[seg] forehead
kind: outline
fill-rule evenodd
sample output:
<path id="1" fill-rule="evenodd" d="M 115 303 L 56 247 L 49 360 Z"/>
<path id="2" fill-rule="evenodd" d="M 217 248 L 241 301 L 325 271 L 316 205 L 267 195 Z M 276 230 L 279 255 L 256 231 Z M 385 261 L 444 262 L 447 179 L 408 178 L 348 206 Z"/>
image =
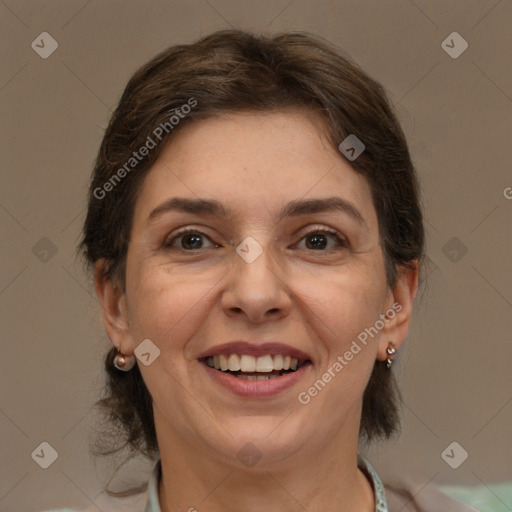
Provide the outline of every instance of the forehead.
<path id="1" fill-rule="evenodd" d="M 284 203 L 294 199 L 325 197 L 339 195 L 356 204 L 366 218 L 375 216 L 369 187 L 366 179 L 356 172 L 328 139 L 327 128 L 318 114 L 297 110 L 285 110 L 276 112 L 241 112 L 226 114 L 194 122 L 184 127 L 171 138 L 148 174 L 138 195 L 135 217 L 146 217 L 157 204 L 173 196 L 217 199 L 230 204 L 230 211 L 259 214 L 260 210 L 274 211 Z"/>

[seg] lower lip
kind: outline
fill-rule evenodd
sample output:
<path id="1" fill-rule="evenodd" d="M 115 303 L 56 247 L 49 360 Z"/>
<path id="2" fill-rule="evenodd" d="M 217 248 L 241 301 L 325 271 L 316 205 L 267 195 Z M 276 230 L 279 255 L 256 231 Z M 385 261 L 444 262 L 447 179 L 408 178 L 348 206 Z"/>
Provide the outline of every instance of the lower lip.
<path id="1" fill-rule="evenodd" d="M 215 381 L 224 387 L 237 395 L 245 397 L 262 398 L 273 397 L 283 392 L 291 387 L 304 377 L 309 370 L 311 363 L 307 362 L 297 370 L 273 379 L 254 381 L 246 380 L 212 368 L 204 363 L 201 364 Z"/>

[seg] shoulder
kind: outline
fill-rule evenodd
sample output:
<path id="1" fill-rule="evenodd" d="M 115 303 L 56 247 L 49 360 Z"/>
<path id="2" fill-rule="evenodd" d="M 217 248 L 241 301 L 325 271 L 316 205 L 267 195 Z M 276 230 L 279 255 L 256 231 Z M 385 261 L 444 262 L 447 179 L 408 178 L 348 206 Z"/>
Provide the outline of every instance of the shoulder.
<path id="1" fill-rule="evenodd" d="M 439 512 L 439 510 L 448 510 L 451 512 L 480 512 L 468 503 L 459 500 L 443 491 L 439 486 L 425 486 L 422 490 L 421 486 L 414 486 L 414 488 L 406 484 L 403 486 L 397 487 L 388 485 L 384 485 L 388 504 L 389 512 Z"/>

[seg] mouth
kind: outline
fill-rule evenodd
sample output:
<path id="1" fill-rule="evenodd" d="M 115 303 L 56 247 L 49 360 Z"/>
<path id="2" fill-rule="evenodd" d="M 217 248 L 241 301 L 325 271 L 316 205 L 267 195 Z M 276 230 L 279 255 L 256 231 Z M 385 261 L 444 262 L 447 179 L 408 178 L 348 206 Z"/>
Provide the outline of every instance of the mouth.
<path id="1" fill-rule="evenodd" d="M 307 353 L 294 346 L 275 341 L 268 341 L 256 340 L 251 342 L 245 341 L 233 341 L 212 347 L 197 355 L 198 361 L 210 380 L 214 387 L 218 386 L 240 397 L 255 399 L 272 399 L 283 396 L 306 379 L 313 364 L 313 358 Z"/>
<path id="2" fill-rule="evenodd" d="M 257 357 L 249 354 L 243 354 L 228 353 L 200 358 L 200 362 L 217 371 L 241 379 L 251 381 L 256 381 L 276 379 L 295 372 L 312 363 L 309 359 L 299 359 L 287 354 L 269 354 Z"/>

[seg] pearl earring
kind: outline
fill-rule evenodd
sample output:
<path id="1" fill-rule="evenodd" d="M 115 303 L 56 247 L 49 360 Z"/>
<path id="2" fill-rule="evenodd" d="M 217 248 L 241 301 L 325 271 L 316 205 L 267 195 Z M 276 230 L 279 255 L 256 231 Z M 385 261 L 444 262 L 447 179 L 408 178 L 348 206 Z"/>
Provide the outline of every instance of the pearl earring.
<path id="1" fill-rule="evenodd" d="M 113 365 L 119 370 L 127 372 L 131 370 L 136 364 L 136 360 L 135 356 L 128 356 L 123 354 L 117 349 L 118 351 L 113 361 Z"/>

